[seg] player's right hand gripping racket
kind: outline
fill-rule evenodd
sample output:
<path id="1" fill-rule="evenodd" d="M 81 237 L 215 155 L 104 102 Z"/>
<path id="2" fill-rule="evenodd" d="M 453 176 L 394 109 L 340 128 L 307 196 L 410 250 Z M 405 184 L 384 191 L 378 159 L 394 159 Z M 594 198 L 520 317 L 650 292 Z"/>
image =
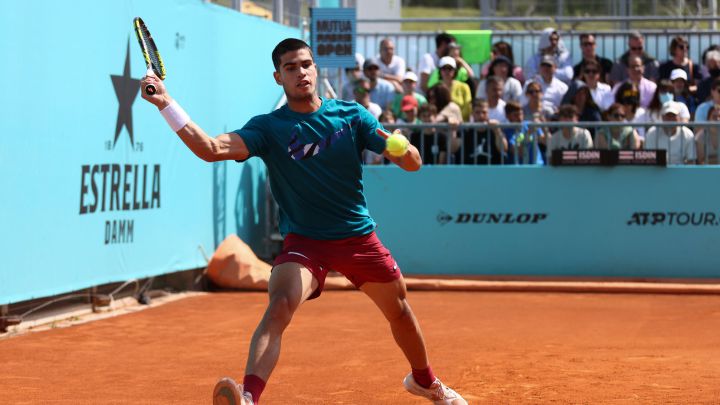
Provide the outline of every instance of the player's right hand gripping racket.
<path id="1" fill-rule="evenodd" d="M 148 71 L 152 69 L 152 70 L 156 76 L 163 80 L 165 79 L 166 75 L 164 64 L 153 39 L 145 24 L 141 18 L 137 17 L 134 20 L 134 28 L 144 59 L 145 59 Z M 152 84 L 147 84 L 144 90 L 147 95 L 151 95 L 155 94 L 157 90 Z"/>

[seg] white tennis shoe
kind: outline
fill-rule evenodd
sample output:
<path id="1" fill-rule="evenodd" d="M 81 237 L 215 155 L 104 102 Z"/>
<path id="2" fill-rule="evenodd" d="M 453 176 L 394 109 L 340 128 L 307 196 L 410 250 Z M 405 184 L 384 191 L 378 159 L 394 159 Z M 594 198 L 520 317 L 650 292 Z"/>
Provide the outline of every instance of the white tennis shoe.
<path id="1" fill-rule="evenodd" d="M 467 405 L 467 403 L 457 392 L 443 384 L 440 380 L 436 378 L 429 388 L 425 388 L 419 385 L 414 379 L 411 372 L 404 379 L 403 384 L 407 391 L 415 395 L 424 397 L 430 400 L 436 405 Z"/>
<path id="2" fill-rule="evenodd" d="M 243 391 L 243 386 L 238 384 L 232 378 L 225 377 L 218 381 L 218 382 L 215 386 L 213 393 L 213 405 L 254 405 L 253 399 L 251 394 Z"/>

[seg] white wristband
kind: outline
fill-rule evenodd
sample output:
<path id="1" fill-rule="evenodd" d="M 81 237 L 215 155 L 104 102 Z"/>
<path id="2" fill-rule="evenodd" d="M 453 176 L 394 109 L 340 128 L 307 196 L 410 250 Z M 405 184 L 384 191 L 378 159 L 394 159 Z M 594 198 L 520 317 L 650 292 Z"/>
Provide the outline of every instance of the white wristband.
<path id="1" fill-rule="evenodd" d="M 169 105 L 160 111 L 160 112 L 170 126 L 175 133 L 186 125 L 191 121 L 189 116 L 177 102 L 173 100 Z"/>

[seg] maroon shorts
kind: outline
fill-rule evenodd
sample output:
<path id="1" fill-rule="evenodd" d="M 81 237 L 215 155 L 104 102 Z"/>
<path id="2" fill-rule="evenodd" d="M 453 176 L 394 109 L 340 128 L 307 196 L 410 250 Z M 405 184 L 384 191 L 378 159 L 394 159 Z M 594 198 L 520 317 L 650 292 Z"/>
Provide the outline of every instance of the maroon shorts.
<path id="1" fill-rule="evenodd" d="M 275 266 L 288 262 L 298 263 L 308 268 L 320 284 L 317 288 L 308 299 L 317 298 L 322 291 L 328 271 L 332 270 L 341 273 L 358 288 L 366 282 L 393 282 L 401 277 L 400 269 L 388 250 L 383 245 L 375 233 L 375 231 L 365 235 L 335 240 L 315 240 L 291 233 L 286 236 L 281 254 L 276 257 L 273 264 Z"/>

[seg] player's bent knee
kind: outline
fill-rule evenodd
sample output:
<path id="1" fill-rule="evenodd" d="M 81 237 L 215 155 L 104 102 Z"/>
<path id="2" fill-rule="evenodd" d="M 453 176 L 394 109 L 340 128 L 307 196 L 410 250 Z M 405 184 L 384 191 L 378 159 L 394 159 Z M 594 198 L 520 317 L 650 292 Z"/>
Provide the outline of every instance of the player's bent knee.
<path id="1" fill-rule="evenodd" d="M 405 299 L 398 300 L 398 306 L 391 311 L 386 314 L 388 321 L 393 322 L 402 322 L 411 321 L 414 319 L 414 315 L 410 307 Z"/>
<path id="2" fill-rule="evenodd" d="M 294 312 L 294 309 L 286 295 L 278 295 L 271 297 L 269 306 L 268 306 L 265 317 L 270 327 L 275 327 L 283 329 L 290 323 Z"/>

